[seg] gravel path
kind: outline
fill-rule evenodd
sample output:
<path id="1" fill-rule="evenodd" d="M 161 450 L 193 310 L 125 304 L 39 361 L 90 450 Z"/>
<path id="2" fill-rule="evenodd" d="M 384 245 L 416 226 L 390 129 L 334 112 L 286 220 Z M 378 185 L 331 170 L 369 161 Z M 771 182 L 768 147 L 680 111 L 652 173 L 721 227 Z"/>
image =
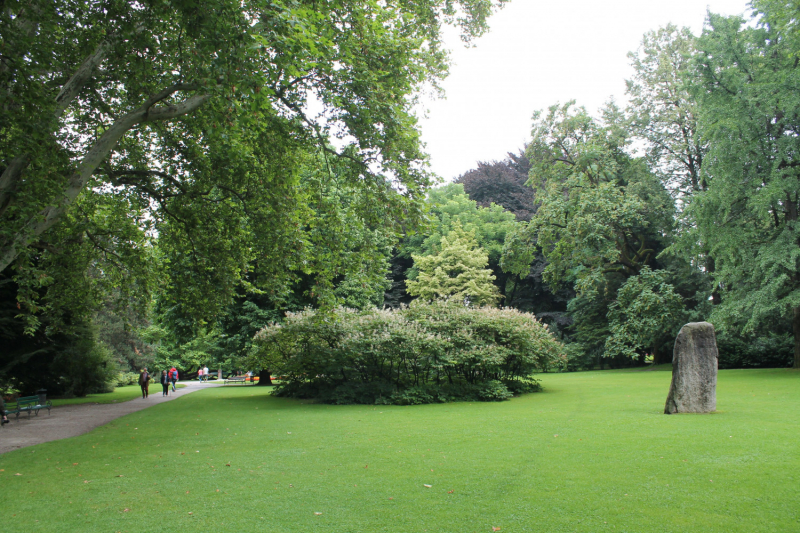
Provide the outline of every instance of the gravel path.
<path id="1" fill-rule="evenodd" d="M 0 454 L 36 444 L 81 435 L 120 417 L 182 396 L 205 388 L 219 386 L 220 384 L 210 383 L 202 384 L 196 381 L 182 382 L 187 385 L 166 397 L 162 396 L 161 387 L 150 387 L 150 396 L 146 399 L 139 398 L 121 403 L 103 404 L 93 404 L 89 403 L 54 407 L 49 416 L 46 410 L 40 411 L 39 416 L 33 415 L 29 418 L 24 412 L 17 420 L 14 415 L 9 417 L 10 423 L 0 427 Z"/>

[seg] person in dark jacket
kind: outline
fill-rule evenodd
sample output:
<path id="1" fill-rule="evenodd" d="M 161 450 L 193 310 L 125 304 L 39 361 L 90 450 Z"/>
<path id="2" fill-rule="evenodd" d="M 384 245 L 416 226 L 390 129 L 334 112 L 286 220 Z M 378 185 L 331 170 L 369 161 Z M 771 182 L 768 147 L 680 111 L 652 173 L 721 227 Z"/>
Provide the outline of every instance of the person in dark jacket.
<path id="1" fill-rule="evenodd" d="M 163 392 L 162 396 L 168 396 L 170 381 L 170 376 L 165 369 L 162 372 L 161 379 L 162 389 L 163 387 Z"/>
<path id="2" fill-rule="evenodd" d="M 147 398 L 149 394 L 149 386 L 150 376 L 146 367 L 145 367 L 140 374 L 139 379 L 139 384 L 142 390 L 142 395 L 143 399 Z"/>

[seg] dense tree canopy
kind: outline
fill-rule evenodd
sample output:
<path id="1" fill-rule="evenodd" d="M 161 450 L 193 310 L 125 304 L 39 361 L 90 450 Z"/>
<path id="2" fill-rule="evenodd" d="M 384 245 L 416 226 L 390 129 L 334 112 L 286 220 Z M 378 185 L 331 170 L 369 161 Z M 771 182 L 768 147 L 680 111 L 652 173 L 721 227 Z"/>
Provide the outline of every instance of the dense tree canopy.
<path id="1" fill-rule="evenodd" d="M 237 281 L 255 260 L 273 288 L 278 292 L 310 261 L 303 243 L 309 223 L 307 201 L 313 190 L 299 190 L 300 171 L 311 152 L 342 161 L 345 171 L 336 178 L 359 187 L 371 196 L 358 215 L 379 222 L 415 221 L 427 183 L 412 108 L 414 91 L 447 73 L 446 51 L 441 46 L 441 24 L 458 24 L 466 41 L 483 32 L 491 9 L 504 1 L 480 0 L 371 3 L 359 1 L 212 1 L 83 2 L 39 0 L 30 2 L 5 2 L 0 16 L 3 56 L 0 68 L 3 102 L 0 108 L 0 272 L 13 265 L 15 277 L 26 287 L 50 274 L 64 254 L 80 248 L 104 265 L 101 277 L 113 277 L 113 270 L 131 270 L 112 282 L 139 280 L 141 292 L 152 262 L 135 263 L 146 254 L 147 238 L 157 235 L 186 287 L 215 286 L 220 300 L 203 301 L 200 307 L 212 310 L 235 293 Z M 20 299 L 35 311 L 35 291 L 20 291 Z M 341 138 L 339 149 L 330 148 L 328 137 Z M 192 288 L 204 300 L 209 291 Z"/>
<path id="2" fill-rule="evenodd" d="M 458 26 L 466 42 L 486 31 L 489 14 L 508 0 L 240 0 L 149 0 L 143 1 L 5 0 L 0 7 L 0 338 L 7 348 L 0 355 L 0 388 L 11 376 L 18 387 L 48 380 L 68 395 L 106 388 L 113 373 L 151 362 L 191 370 L 205 362 L 231 371 L 252 358 L 254 332 L 304 309 L 317 326 L 340 305 L 368 316 L 382 306 L 449 297 L 460 305 L 504 305 L 536 313 L 565 344 L 571 368 L 643 362 L 647 353 L 662 362 L 677 328 L 686 320 L 712 320 L 731 356 L 726 365 L 782 362 L 793 330 L 795 366 L 800 366 L 800 174 L 799 7 L 789 1 L 753 0 L 754 19 L 709 15 L 701 36 L 671 25 L 647 33 L 630 57 L 634 75 L 627 81 L 628 103 L 623 110 L 610 102 L 595 117 L 571 101 L 536 113 L 525 153 L 510 153 L 504 161 L 480 162 L 453 183 L 432 189 L 414 110 L 420 90 L 436 90 L 449 65 L 441 34 L 445 25 Z"/>
<path id="3" fill-rule="evenodd" d="M 741 18 L 710 15 L 708 28 L 697 42 L 697 96 L 700 106 L 700 129 L 710 145 L 703 168 L 709 182 L 708 189 L 698 195 L 689 208 L 696 225 L 697 239 L 707 242 L 716 263 L 714 277 L 723 287 L 723 302 L 714 316 L 729 325 L 742 324 L 745 331 L 756 331 L 777 319 L 792 317 L 795 337 L 795 367 L 800 367 L 800 238 L 798 224 L 800 204 L 800 67 L 798 63 L 797 6 L 783 2 L 755 1 L 754 5 L 761 17 L 755 27 Z"/>

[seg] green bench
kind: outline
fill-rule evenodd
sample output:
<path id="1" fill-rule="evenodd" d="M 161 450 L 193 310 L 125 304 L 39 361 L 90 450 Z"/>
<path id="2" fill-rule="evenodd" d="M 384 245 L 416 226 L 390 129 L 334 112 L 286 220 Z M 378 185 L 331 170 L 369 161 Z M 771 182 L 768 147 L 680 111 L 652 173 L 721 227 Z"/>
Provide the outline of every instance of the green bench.
<path id="1" fill-rule="evenodd" d="M 43 404 L 40 404 L 39 396 L 29 396 L 27 397 L 19 397 L 16 401 L 16 405 L 12 406 L 7 406 L 6 411 L 7 415 L 15 414 L 18 420 L 20 413 L 27 412 L 28 414 L 28 418 L 30 418 L 32 412 L 38 416 L 39 411 L 42 409 L 47 409 L 49 414 L 52 407 L 52 402 L 48 400 Z"/>

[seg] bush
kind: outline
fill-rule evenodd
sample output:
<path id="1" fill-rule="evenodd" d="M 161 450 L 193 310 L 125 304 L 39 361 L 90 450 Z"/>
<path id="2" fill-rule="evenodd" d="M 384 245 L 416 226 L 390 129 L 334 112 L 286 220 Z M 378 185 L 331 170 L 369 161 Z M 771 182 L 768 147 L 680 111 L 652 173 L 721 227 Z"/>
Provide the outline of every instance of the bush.
<path id="1" fill-rule="evenodd" d="M 138 384 L 139 374 L 134 372 L 120 372 L 117 377 L 116 384 L 118 386 L 124 386 Z"/>
<path id="2" fill-rule="evenodd" d="M 513 395 L 504 384 L 496 380 L 491 380 L 480 385 L 477 389 L 477 395 L 480 400 L 485 401 L 502 401 L 510 399 Z"/>
<path id="3" fill-rule="evenodd" d="M 113 392 L 118 374 L 118 367 L 111 352 L 104 344 L 96 342 L 93 337 L 86 337 L 77 341 L 62 352 L 57 360 L 56 366 L 60 373 L 58 387 L 66 397 L 83 397 L 91 393 L 98 393 Z"/>
<path id="4" fill-rule="evenodd" d="M 340 308 L 327 315 L 310 310 L 288 315 L 283 324 L 273 324 L 261 330 L 255 339 L 257 349 L 250 366 L 268 368 L 287 378 L 276 387 L 275 393 L 281 396 L 316 399 L 328 403 L 389 403 L 407 405 L 458 400 L 498 401 L 508 399 L 512 394 L 538 390 L 538 382 L 529 378 L 533 373 L 563 367 L 565 360 L 562 346 L 534 316 L 511 309 L 469 308 L 459 303 L 439 301 L 431 303 L 417 302 L 401 309 L 358 311 Z"/>
<path id="5" fill-rule="evenodd" d="M 734 333 L 722 332 L 717 337 L 719 356 L 719 369 L 738 368 L 784 368 L 793 366 L 794 356 L 794 340 L 791 333 L 771 333 L 761 336 L 744 337 Z"/>

